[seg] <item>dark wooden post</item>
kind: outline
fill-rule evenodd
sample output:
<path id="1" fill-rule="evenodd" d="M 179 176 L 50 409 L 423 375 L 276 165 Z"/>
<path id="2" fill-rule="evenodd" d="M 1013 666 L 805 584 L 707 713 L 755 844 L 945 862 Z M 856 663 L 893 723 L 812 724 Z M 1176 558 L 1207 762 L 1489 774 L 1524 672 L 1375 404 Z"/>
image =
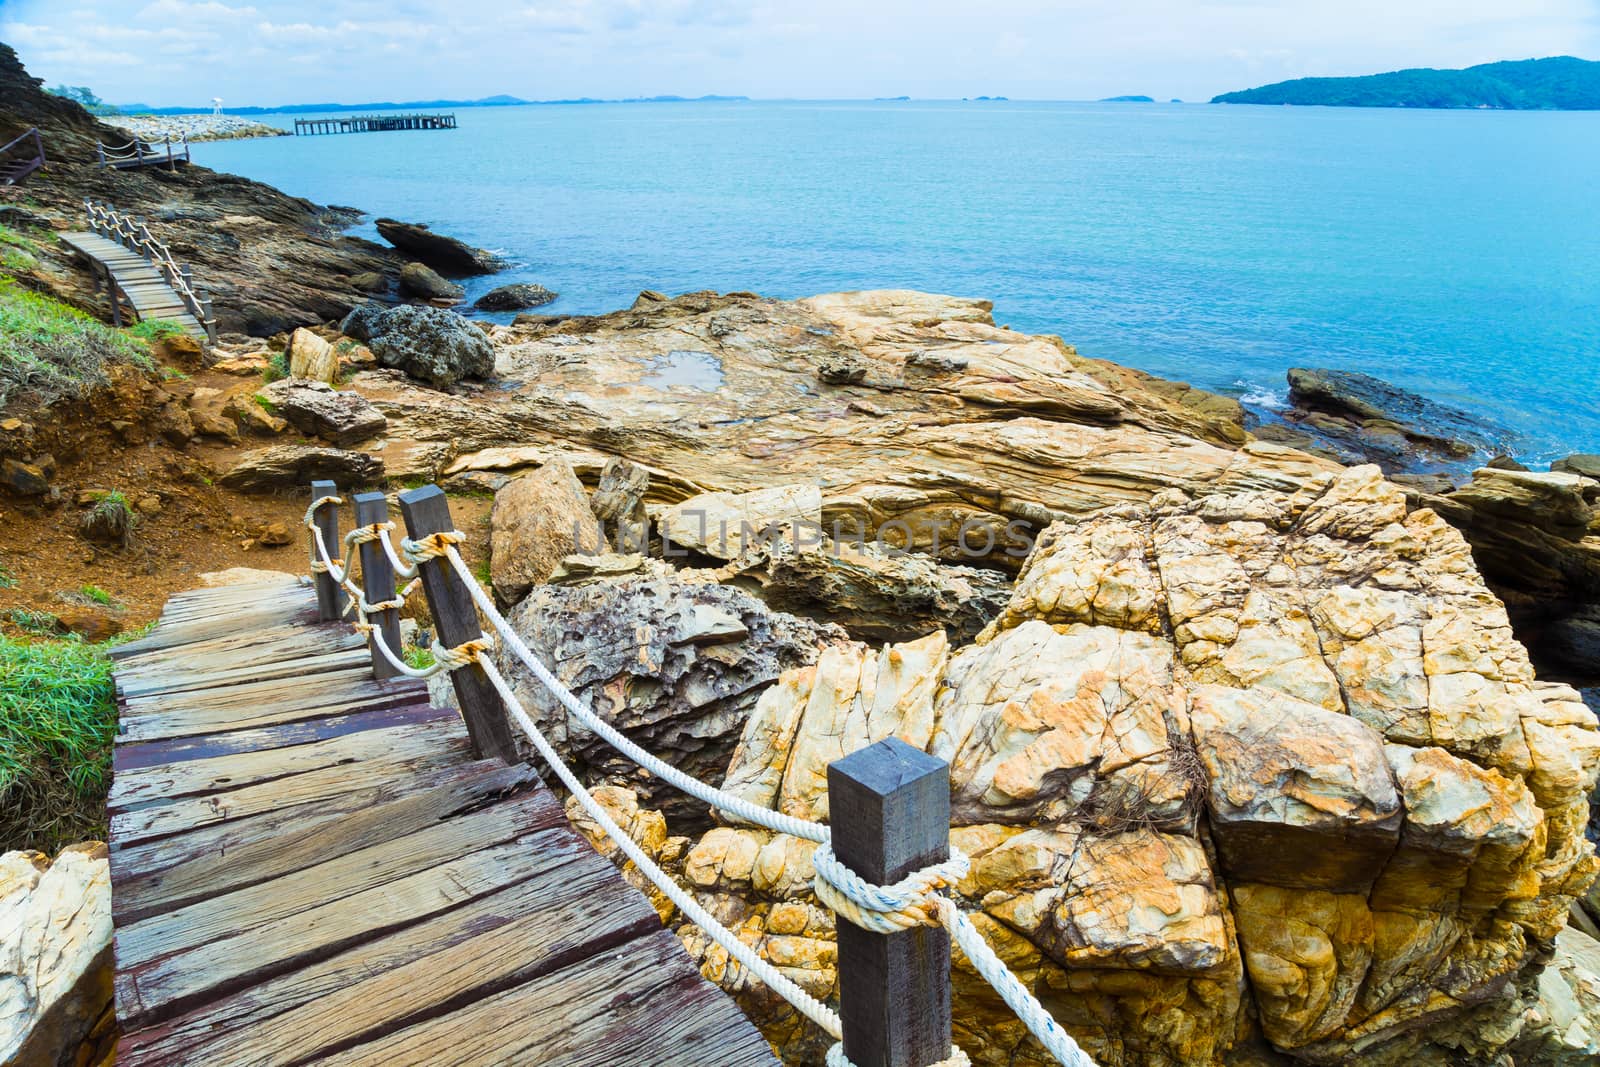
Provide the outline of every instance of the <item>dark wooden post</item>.
<path id="1" fill-rule="evenodd" d="M 474 664 L 450 673 L 476 758 L 498 757 L 507 763 L 521 762 L 509 718 L 500 697 L 480 665 Z M 483 636 L 476 606 L 467 588 L 448 560 L 436 558 L 421 562 L 419 571 L 439 642 L 446 647 L 454 647 Z M 400 493 L 398 499 L 410 539 L 420 541 L 433 533 L 454 530 L 446 496 L 435 484 Z"/>
<path id="2" fill-rule="evenodd" d="M 316 572 L 315 583 L 320 620 L 325 621 L 336 620 L 342 616 L 347 604 L 347 594 L 329 572 Z M 312 517 L 322 536 L 328 557 L 335 565 L 340 562 L 343 546 L 339 532 L 339 515 L 337 506 L 325 505 Z M 339 495 L 335 482 L 324 480 L 311 482 L 312 500 Z M 311 541 L 311 558 L 314 563 L 320 560 L 313 537 Z"/>
<path id="3" fill-rule="evenodd" d="M 840 918 L 837 925 L 838 961 L 844 1053 L 858 1067 L 926 1067 L 947 1057 L 951 1046 L 950 940 L 944 928 L 927 926 L 885 935 L 868 932 Z M 833 851 L 843 864 L 874 885 L 889 885 L 921 868 L 949 858 L 949 765 L 893 737 L 838 760 L 828 767 L 829 807 Z"/>
<path id="4" fill-rule="evenodd" d="M 360 544 L 360 550 L 364 595 L 368 603 L 375 604 L 393 599 L 396 595 L 396 581 L 394 569 L 382 545 L 376 541 Z M 380 680 L 394 677 L 402 673 L 378 650 L 377 635 L 381 633 L 383 643 L 398 658 L 402 650 L 399 610 L 387 609 L 369 614 L 368 619 L 377 629 L 369 638 L 369 646 L 372 652 L 374 676 Z M 382 492 L 369 492 L 354 495 L 355 519 L 357 526 L 367 526 L 388 521 L 387 498 Z"/>

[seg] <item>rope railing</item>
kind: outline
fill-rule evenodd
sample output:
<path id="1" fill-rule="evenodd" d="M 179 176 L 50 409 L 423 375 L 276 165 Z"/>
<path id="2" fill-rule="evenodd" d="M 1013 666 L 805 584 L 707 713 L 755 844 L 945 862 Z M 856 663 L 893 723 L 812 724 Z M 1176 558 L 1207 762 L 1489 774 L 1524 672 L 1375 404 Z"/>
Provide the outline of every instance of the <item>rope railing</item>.
<path id="1" fill-rule="evenodd" d="M 211 300 L 199 294 L 194 285 L 191 271 L 176 260 L 168 246 L 154 238 L 146 223 L 118 211 L 109 204 L 98 204 L 86 198 L 84 205 L 90 228 L 95 233 L 116 241 L 145 259 L 162 277 L 206 331 L 210 341 L 216 342 L 216 322 Z"/>
<path id="2" fill-rule="evenodd" d="M 131 162 L 143 165 L 167 163 L 175 163 L 179 160 L 190 161 L 191 153 L 186 132 L 180 132 L 176 144 L 181 148 L 181 152 L 174 148 L 174 141 L 170 133 L 163 141 L 158 142 L 136 137 L 128 143 L 120 145 L 108 145 L 100 142 L 96 146 L 98 162 L 102 167 Z"/>
<path id="3" fill-rule="evenodd" d="M 347 602 L 338 616 L 355 615 L 354 627 L 369 637 L 376 664 L 415 679 L 473 669 L 482 673 L 506 713 L 591 819 L 653 885 L 737 962 L 835 1040 L 827 1055 L 828 1067 L 855 1067 L 844 1051 L 846 1027 L 839 1013 L 806 992 L 715 918 L 621 829 L 559 754 L 525 708 L 489 652 L 498 645 L 530 673 L 566 712 L 638 766 L 735 820 L 815 843 L 813 890 L 819 902 L 852 925 L 875 935 L 890 935 L 930 927 L 942 929 L 1042 1045 L 1064 1067 L 1095 1067 L 1094 1063 L 1002 961 L 964 911 L 944 891 L 959 883 L 970 870 L 967 858 L 948 844 L 948 822 L 939 830 L 949 858 L 913 870 L 892 884 L 879 886 L 863 878 L 834 854 L 835 838 L 829 826 L 762 807 L 686 773 L 646 751 L 617 730 L 561 682 L 523 641 L 473 574 L 458 548 L 465 536 L 449 528 L 402 540 L 398 551 L 389 537 L 396 527 L 387 518 L 360 524 L 342 539 L 345 554 L 337 561 L 330 554 L 327 534 L 338 522 L 322 510 L 345 502 L 327 483 L 316 483 L 305 520 L 321 602 L 330 585 L 344 592 Z M 388 643 L 373 615 L 396 613 L 423 578 L 424 564 L 442 562 L 491 631 L 449 646 L 436 637 L 432 644 L 434 665 L 412 669 Z M 392 597 L 373 603 L 373 589 L 352 579 L 356 550 L 370 544 L 389 579 L 409 582 Z M 953 1043 L 944 1057 L 922 1067 L 969 1067 L 970 1059 Z M 948 767 L 941 764 L 945 789 L 948 794 Z"/>

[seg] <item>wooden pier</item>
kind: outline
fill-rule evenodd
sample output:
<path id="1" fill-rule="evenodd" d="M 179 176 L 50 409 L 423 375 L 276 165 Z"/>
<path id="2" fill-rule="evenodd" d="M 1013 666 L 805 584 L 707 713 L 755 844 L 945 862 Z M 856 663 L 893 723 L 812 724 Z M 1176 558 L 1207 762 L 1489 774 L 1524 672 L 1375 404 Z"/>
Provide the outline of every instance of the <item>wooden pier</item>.
<path id="1" fill-rule="evenodd" d="M 320 623 L 314 591 L 288 578 L 174 596 L 151 635 L 114 651 L 121 718 L 109 807 L 118 1018 L 123 1030 L 116 1061 L 123 1065 L 430 1065 L 539 1064 L 545 1067 L 779 1067 L 765 1040 L 726 995 L 705 979 L 647 901 L 567 823 L 561 803 L 527 764 L 475 759 L 459 714 L 430 704 L 426 683 L 407 678 L 375 679 L 366 642 L 342 622 Z"/>
<path id="2" fill-rule="evenodd" d="M 295 132 L 296 136 L 392 131 L 453 129 L 457 127 L 456 115 L 448 114 L 369 115 L 338 118 L 295 119 Z"/>

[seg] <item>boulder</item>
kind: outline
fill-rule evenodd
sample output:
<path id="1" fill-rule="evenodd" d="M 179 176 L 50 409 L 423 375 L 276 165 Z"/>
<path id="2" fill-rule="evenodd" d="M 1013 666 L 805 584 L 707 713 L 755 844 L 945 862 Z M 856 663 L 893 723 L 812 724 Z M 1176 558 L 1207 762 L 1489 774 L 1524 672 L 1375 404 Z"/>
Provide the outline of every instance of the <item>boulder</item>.
<path id="1" fill-rule="evenodd" d="M 49 1065 L 84 1062 L 78 1058 L 94 1025 L 111 1004 L 113 971 L 110 873 L 106 845 L 87 842 L 64 849 L 52 862 L 38 852 L 9 852 L 0 858 L 0 1063 Z"/>
<path id="2" fill-rule="evenodd" d="M 441 389 L 464 378 L 486 378 L 495 374 L 495 348 L 480 328 L 446 309 L 415 306 L 387 308 L 369 304 L 353 310 L 340 326 L 343 333 L 366 343 L 382 366 L 400 369 L 406 374 Z"/>
<path id="3" fill-rule="evenodd" d="M 398 249 L 432 267 L 453 275 L 474 275 L 491 273 L 503 268 L 504 262 L 491 253 L 472 247 L 457 239 L 436 233 L 424 224 L 411 224 L 388 218 L 378 218 L 375 224 L 381 236 Z"/>
<path id="4" fill-rule="evenodd" d="M 219 480 L 224 487 L 248 491 L 283 489 L 304 490 L 311 480 L 334 480 L 341 488 L 371 485 L 382 479 L 385 467 L 382 460 L 362 452 L 310 445 L 287 444 L 246 452 Z"/>
<path id="5" fill-rule="evenodd" d="M 122 632 L 124 628 L 121 612 L 111 607 L 94 604 L 68 604 L 54 612 L 58 627 L 63 632 L 77 635 L 87 641 L 93 643 L 104 641 Z"/>
<path id="6" fill-rule="evenodd" d="M 435 300 L 457 302 L 464 297 L 465 291 L 462 287 L 446 280 L 425 264 L 413 262 L 407 264 L 401 269 L 399 277 L 399 288 L 402 295 L 430 301 Z"/>
<path id="7" fill-rule="evenodd" d="M 496 312 L 507 312 L 542 306 L 557 300 L 558 294 L 538 284 L 513 284 L 494 289 L 483 295 L 475 302 L 474 307 L 480 310 Z"/>
<path id="8" fill-rule="evenodd" d="M 1582 1064 L 1600 1063 L 1600 942 L 1572 927 L 1565 927 L 1556 935 L 1553 956 L 1539 976 L 1535 1000 L 1530 1007 L 1525 1025 L 1514 1046 L 1514 1059 L 1517 1067 L 1577 1067 Z"/>
<path id="9" fill-rule="evenodd" d="M 338 380 L 339 362 L 334 348 L 329 342 L 305 328 L 297 328 L 290 336 L 285 353 L 290 377 L 330 383 Z"/>
<path id="10" fill-rule="evenodd" d="M 623 523 L 638 527 L 647 520 L 642 498 L 650 486 L 650 473 L 647 469 L 623 459 L 611 458 L 606 461 L 602 469 L 598 485 L 591 501 L 591 507 L 596 519 L 614 529 Z"/>
<path id="11" fill-rule="evenodd" d="M 1600 481 L 1600 455 L 1594 454 L 1575 454 L 1554 461 L 1551 466 L 1552 471 L 1575 474 Z"/>
<path id="12" fill-rule="evenodd" d="M 677 545 L 729 561 L 772 540 L 788 540 L 798 543 L 820 544 L 822 536 L 821 518 L 822 492 L 815 484 L 781 486 L 745 493 L 712 492 L 700 494 L 664 510 L 657 518 L 662 535 Z"/>
<path id="13" fill-rule="evenodd" d="M 835 628 L 774 611 L 750 595 L 730 587 L 684 580 L 657 562 L 646 572 L 570 585 L 538 585 L 507 616 L 533 652 L 581 699 L 624 733 L 670 763 L 708 780 L 718 780 L 759 696 L 785 671 L 815 662 L 822 649 L 845 636 Z M 601 776 L 626 778 L 669 817 L 689 820 L 684 826 L 706 825 L 705 807 L 655 780 L 640 778 L 636 769 L 569 715 L 546 690 L 497 649 L 497 661 L 546 735 Z"/>
<path id="14" fill-rule="evenodd" d="M 49 480 L 44 471 L 38 466 L 8 457 L 0 461 L 0 483 L 13 493 L 20 496 L 40 496 L 48 492 L 50 487 Z"/>
<path id="15" fill-rule="evenodd" d="M 389 281 L 381 272 L 364 272 L 353 276 L 349 280 L 351 287 L 363 293 L 374 294 L 380 294 L 388 290 Z"/>
<path id="16" fill-rule="evenodd" d="M 382 433 L 388 423 L 386 417 L 362 395 L 352 390 L 336 390 L 322 382 L 289 377 L 265 386 L 259 394 L 270 404 L 273 411 L 303 433 L 323 438 L 336 446 L 344 447 Z"/>
<path id="17" fill-rule="evenodd" d="M 496 493 L 491 516 L 491 577 L 494 590 L 501 603 L 516 604 L 536 584 L 546 582 L 565 556 L 573 554 L 602 555 L 609 550 L 605 535 L 569 462 L 554 458 L 533 473 L 513 479 Z"/>
<path id="18" fill-rule="evenodd" d="M 289 425 L 286 420 L 266 409 L 257 398 L 257 392 L 252 389 L 233 394 L 224 406 L 223 414 L 234 421 L 241 431 L 257 436 L 273 436 L 284 432 Z"/>
<path id="19" fill-rule="evenodd" d="M 858 640 L 889 642 L 910 640 L 942 629 L 954 644 L 964 644 L 974 639 L 1005 606 L 1011 595 L 1012 582 L 1003 572 L 941 563 L 926 555 L 889 552 L 871 543 L 829 542 L 802 552 L 786 542 L 774 546 L 766 571 L 767 580 L 758 595 L 775 608 L 840 625 Z"/>

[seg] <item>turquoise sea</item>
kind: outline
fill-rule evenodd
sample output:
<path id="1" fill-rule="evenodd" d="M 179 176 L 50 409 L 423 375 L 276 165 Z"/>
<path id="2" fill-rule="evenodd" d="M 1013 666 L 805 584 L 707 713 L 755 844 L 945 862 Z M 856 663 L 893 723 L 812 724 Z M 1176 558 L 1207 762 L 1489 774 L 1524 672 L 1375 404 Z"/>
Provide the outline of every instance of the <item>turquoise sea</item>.
<path id="1" fill-rule="evenodd" d="M 725 102 L 462 108 L 459 129 L 198 144 L 196 162 L 263 180 L 300 196 L 418 222 L 508 255 L 512 271 L 467 282 L 470 296 L 511 281 L 537 281 L 563 294 L 550 311 L 601 312 L 628 306 L 639 290 L 752 290 L 783 298 L 844 289 L 907 287 L 993 299 L 997 321 L 1031 332 L 1057 333 L 1084 352 L 1243 397 L 1261 408 L 1281 404 L 1290 365 L 1358 369 L 1492 419 L 1517 434 L 1516 451 L 1530 462 L 1600 447 L 1600 114 L 1014 102 Z"/>

